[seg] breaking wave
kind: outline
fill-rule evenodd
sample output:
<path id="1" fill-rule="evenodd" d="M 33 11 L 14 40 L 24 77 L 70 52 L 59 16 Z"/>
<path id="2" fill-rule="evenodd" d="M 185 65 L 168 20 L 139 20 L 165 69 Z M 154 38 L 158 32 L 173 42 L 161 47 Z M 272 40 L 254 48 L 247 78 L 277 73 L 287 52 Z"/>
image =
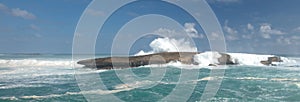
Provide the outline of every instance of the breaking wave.
<path id="1" fill-rule="evenodd" d="M 74 63 L 74 61 L 66 60 L 46 60 L 30 59 L 13 59 L 9 60 L 5 59 L 0 59 L 0 66 L 3 67 L 72 67 L 72 66 Z"/>
<path id="2" fill-rule="evenodd" d="M 281 57 L 279 58 L 283 61 L 281 62 L 273 62 L 271 63 L 277 66 L 293 66 L 298 65 L 298 62 L 296 60 L 289 58 L 280 56 L 272 55 L 261 55 L 255 54 L 239 53 L 227 53 L 231 56 L 231 60 L 235 63 L 239 64 L 240 65 L 259 66 L 263 66 L 263 64 L 261 64 L 261 61 L 267 61 L 268 59 L 268 57 Z"/>
<path id="3" fill-rule="evenodd" d="M 197 52 L 197 47 L 192 45 L 190 41 L 182 39 L 177 39 L 169 38 L 165 37 L 167 38 L 158 38 L 153 40 L 149 45 L 150 46 L 152 50 L 147 52 L 146 52 L 142 50 L 136 54 L 134 55 L 144 55 L 162 52 Z M 257 54 L 237 53 L 225 53 L 231 56 L 231 61 L 238 65 L 255 66 L 265 66 L 260 62 L 263 61 L 267 61 L 269 57 L 281 57 L 279 58 L 283 61 L 281 62 L 272 62 L 273 65 L 280 66 L 286 66 L 299 67 L 300 64 L 299 60 L 294 59 L 296 58 L 291 58 L 273 55 L 261 55 Z M 194 56 L 193 61 L 194 59 L 194 62 L 198 63 L 198 67 L 201 66 L 207 66 L 210 64 L 215 64 L 215 65 L 219 64 L 218 60 L 221 56 L 220 52 L 208 51 L 207 52 L 203 52 Z M 174 64 L 174 66 L 182 66 L 182 64 L 172 62 L 166 65 Z"/>
<path id="4" fill-rule="evenodd" d="M 178 39 L 180 40 L 176 39 L 170 38 L 165 37 L 167 38 L 158 38 L 153 40 L 149 45 L 151 47 L 152 51 L 146 52 L 142 50 L 136 54 L 134 55 L 144 55 L 156 53 L 163 52 L 197 52 L 197 48 L 196 47 L 192 45 L 191 41 L 183 39 Z"/>

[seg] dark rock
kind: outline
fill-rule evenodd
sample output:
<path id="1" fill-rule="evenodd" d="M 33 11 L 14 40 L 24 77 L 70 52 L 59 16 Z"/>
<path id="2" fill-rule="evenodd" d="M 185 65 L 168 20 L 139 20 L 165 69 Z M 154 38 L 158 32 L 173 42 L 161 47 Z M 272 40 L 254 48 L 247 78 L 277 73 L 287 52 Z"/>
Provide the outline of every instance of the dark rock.
<path id="1" fill-rule="evenodd" d="M 260 62 L 264 65 L 270 66 L 269 65 L 275 66 L 276 65 L 271 63 L 274 62 L 283 62 L 280 57 L 276 56 L 274 57 L 268 57 L 268 60 L 266 61 L 262 61 Z"/>
<path id="2" fill-rule="evenodd" d="M 218 60 L 220 65 L 234 65 L 235 64 L 232 60 L 230 55 L 222 53 L 221 54 L 220 52 L 221 56 Z"/>
<path id="3" fill-rule="evenodd" d="M 158 53 L 146 55 L 139 56 L 121 57 L 112 57 L 100 58 L 84 60 L 77 62 L 78 64 L 85 65 L 85 67 L 101 69 L 115 69 L 124 68 L 137 67 L 145 65 L 154 64 L 164 64 L 168 63 L 172 61 L 179 61 L 184 64 L 197 64 L 193 61 L 194 55 L 199 54 L 199 52 L 161 52 L 163 53 Z M 223 56 L 217 60 L 220 62 L 220 65 L 230 64 L 234 64 L 231 60 L 230 55 L 221 53 L 219 53 Z"/>
<path id="4" fill-rule="evenodd" d="M 261 61 L 260 63 L 264 65 L 270 65 L 272 63 L 268 61 Z"/>
<path id="5" fill-rule="evenodd" d="M 215 64 L 210 64 L 207 66 L 218 66 Z"/>
<path id="6" fill-rule="evenodd" d="M 283 62 L 280 57 L 268 57 L 268 61 L 271 62 Z"/>

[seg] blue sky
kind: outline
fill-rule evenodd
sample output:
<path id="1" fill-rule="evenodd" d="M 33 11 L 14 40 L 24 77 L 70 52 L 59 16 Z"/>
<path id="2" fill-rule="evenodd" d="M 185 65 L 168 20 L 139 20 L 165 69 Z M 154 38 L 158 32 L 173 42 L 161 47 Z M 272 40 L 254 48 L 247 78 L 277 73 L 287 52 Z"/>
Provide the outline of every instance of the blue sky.
<path id="1" fill-rule="evenodd" d="M 300 21 L 298 20 L 300 17 L 300 0 L 234 0 L 207 0 L 212 9 L 215 13 L 223 29 L 226 38 L 227 50 L 230 52 L 267 53 L 280 54 L 300 54 L 300 33 Z M 72 42 L 76 26 L 82 13 L 91 1 L 87 0 L 28 0 L 24 1 L 16 0 L 0 0 L 0 53 L 71 53 L 72 49 Z M 145 30 L 142 28 L 149 28 L 153 27 L 154 32 L 160 28 L 165 27 L 172 31 L 172 27 L 166 25 L 173 23 L 165 23 L 163 18 L 154 18 L 148 18 L 140 28 L 135 30 Z M 207 40 L 203 34 L 199 25 L 194 25 L 201 37 L 195 37 L 197 46 L 199 51 L 209 50 Z M 105 53 L 109 53 L 109 47 L 104 47 L 100 45 L 110 41 L 106 38 L 114 37 L 108 32 L 103 32 L 108 34 L 97 40 L 97 52 Z M 133 53 L 141 49 L 148 49 L 147 46 L 150 41 L 151 37 L 147 37 L 133 48 Z M 131 16 L 140 16 L 138 15 L 146 11 L 133 12 L 121 17 L 115 17 L 113 23 L 117 23 Z M 101 16 L 106 15 L 106 12 L 91 10 L 87 10 L 88 13 L 95 16 Z M 171 16 L 180 17 L 176 12 L 172 12 L 174 8 L 168 7 L 169 12 L 162 11 L 161 13 L 167 13 Z M 195 23 L 192 19 L 186 18 L 181 18 L 180 23 Z M 155 4 L 157 5 L 150 5 L 150 7 L 159 7 L 163 5 Z M 129 12 L 135 9 L 134 8 L 125 9 L 123 10 Z M 154 21 L 162 21 L 155 24 L 150 24 Z M 176 32 L 181 32 L 174 28 L 177 27 L 173 27 Z M 112 26 L 107 29 L 114 29 Z"/>

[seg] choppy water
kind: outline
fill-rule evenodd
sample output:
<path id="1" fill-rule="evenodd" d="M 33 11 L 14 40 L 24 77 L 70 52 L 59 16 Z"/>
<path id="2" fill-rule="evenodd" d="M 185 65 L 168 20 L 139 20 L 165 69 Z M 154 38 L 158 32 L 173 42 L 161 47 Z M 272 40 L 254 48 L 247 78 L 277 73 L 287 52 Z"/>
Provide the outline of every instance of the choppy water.
<path id="1" fill-rule="evenodd" d="M 185 95 L 188 93 L 183 91 L 173 95 L 177 98 L 170 99 L 174 101 L 179 100 L 186 97 L 189 102 L 199 101 L 202 95 L 208 81 L 214 80 L 214 77 L 209 76 L 211 71 L 215 67 L 185 66 L 167 65 L 162 67 L 161 69 L 165 69 L 165 73 L 160 81 L 144 80 L 125 82 L 117 76 L 126 76 L 127 74 L 121 72 L 126 71 L 133 72 L 136 76 L 141 78 L 149 76 L 151 72 L 156 66 L 148 66 L 130 69 L 103 71 L 87 69 L 79 67 L 74 69 L 72 67 L 71 55 L 46 55 L 2 54 L 0 57 L 0 101 L 82 101 L 86 101 L 90 99 L 83 97 L 87 95 L 93 95 L 95 98 L 103 96 L 111 95 L 120 100 L 127 101 L 152 101 L 158 101 L 167 97 L 179 88 L 175 86 L 187 86 L 196 85 L 194 89 L 192 89 L 191 95 Z M 259 101 L 263 102 L 268 101 L 300 101 L 300 67 L 298 66 L 289 67 L 283 66 L 272 67 L 268 66 L 252 66 L 241 65 L 237 66 L 228 66 L 225 70 L 224 78 L 216 95 L 211 101 L 227 101 L 231 102 L 240 101 Z M 78 85 L 83 85 L 76 78 L 91 74 L 98 75 L 106 89 L 90 90 L 80 89 Z M 184 80 L 180 83 L 179 82 L 181 77 L 188 77 L 189 73 L 194 74 L 195 72 L 199 73 L 196 79 Z M 86 77 L 87 82 L 91 82 L 93 80 L 97 80 L 97 78 Z M 93 87 L 97 87 L 97 83 L 85 83 L 88 85 L 96 85 Z M 296 57 L 290 57 L 298 62 L 300 58 Z M 219 71 L 223 69 L 215 69 Z"/>

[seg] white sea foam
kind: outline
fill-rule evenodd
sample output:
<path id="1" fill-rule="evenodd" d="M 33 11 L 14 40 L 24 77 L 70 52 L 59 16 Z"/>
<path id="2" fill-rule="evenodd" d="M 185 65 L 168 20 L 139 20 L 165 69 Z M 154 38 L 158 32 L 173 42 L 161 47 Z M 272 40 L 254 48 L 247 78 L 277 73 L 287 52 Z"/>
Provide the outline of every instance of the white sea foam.
<path id="1" fill-rule="evenodd" d="M 75 66 L 79 66 L 80 67 L 81 65 L 76 64 L 76 61 L 66 60 L 48 60 L 32 59 L 9 59 L 11 60 L 5 59 L 0 59 L 0 66 L 3 67 L 72 67 L 74 63 Z"/>
<path id="2" fill-rule="evenodd" d="M 190 42 L 183 39 L 177 40 L 179 39 L 167 38 L 158 38 L 154 40 L 148 45 L 153 49 L 150 51 L 146 52 L 142 50 L 138 53 L 134 55 L 144 55 L 161 52 L 197 52 L 197 48 L 190 43 Z M 231 60 L 235 63 L 239 65 L 256 66 L 265 66 L 260 62 L 263 61 L 267 61 L 269 56 L 270 57 L 274 57 L 276 55 L 262 55 L 256 54 L 238 53 L 226 53 L 231 56 Z M 208 51 L 195 55 L 194 58 L 194 62 L 199 64 L 198 67 L 202 67 L 207 66 L 210 64 L 214 64 L 217 65 L 219 64 L 218 59 L 222 56 L 217 52 L 212 51 Z M 271 63 L 274 64 L 278 66 L 295 66 L 300 65 L 298 61 L 285 57 L 280 57 L 283 62 L 275 62 Z M 169 66 L 173 64 L 175 66 L 179 66 L 177 67 L 184 66 L 180 63 L 176 63 L 172 62 L 168 64 L 165 65 Z"/>
<path id="3" fill-rule="evenodd" d="M 267 61 L 268 59 L 268 57 L 272 57 L 275 55 L 261 55 L 253 54 L 237 53 L 227 53 L 230 55 L 233 62 L 238 64 L 241 65 L 251 65 L 256 66 L 260 66 L 264 65 L 259 62 L 263 61 Z"/>
<path id="4" fill-rule="evenodd" d="M 179 39 L 167 38 L 158 38 L 154 40 L 150 43 L 149 47 L 150 46 L 152 49 L 152 51 L 146 52 L 143 51 L 143 50 L 136 54 L 134 55 L 143 55 L 155 53 L 164 52 L 197 52 L 197 48 L 196 47 L 192 45 L 190 41 L 184 39 L 180 39 L 178 40 Z"/>
<path id="5" fill-rule="evenodd" d="M 156 82 L 148 81 L 150 80 L 146 80 L 142 81 L 136 81 L 124 84 L 120 84 L 115 86 L 114 89 L 119 90 L 124 90 L 125 88 L 125 90 L 138 88 L 141 87 L 155 83 Z"/>
<path id="6" fill-rule="evenodd" d="M 275 57 L 275 55 L 262 55 L 256 54 L 238 53 L 225 53 L 228 54 L 231 56 L 231 61 L 236 64 L 239 65 L 256 66 L 266 66 L 262 64 L 261 61 L 267 61 L 269 57 Z M 222 57 L 221 56 L 218 52 L 214 52 L 208 51 L 210 52 L 206 52 L 198 54 L 194 56 L 194 61 L 198 63 L 199 63 L 200 66 L 206 66 L 210 64 L 218 64 L 218 58 Z M 294 66 L 299 65 L 299 62 L 291 58 L 284 57 L 278 56 L 281 58 L 282 62 L 272 62 L 272 64 L 274 64 L 278 66 Z"/>
<path id="7" fill-rule="evenodd" d="M 0 86 L 0 89 L 6 89 L 19 88 L 32 87 L 36 88 L 37 87 L 43 87 L 43 85 L 34 85 L 20 84 L 15 84 L 13 85 L 6 85 Z"/>
<path id="8" fill-rule="evenodd" d="M 74 69 L 72 65 L 74 62 L 67 59 L 53 60 L 40 60 L 34 59 L 14 60 L 6 60 L 2 59 L 1 61 L 0 59 L 0 82 L 9 82 L 13 81 L 18 83 L 11 83 L 5 84 L 0 86 L 0 89 L 7 89 L 21 87 L 39 87 L 37 86 L 29 86 L 33 83 L 45 83 L 57 84 L 58 83 L 69 82 L 66 80 L 72 80 L 71 77 L 64 77 L 66 76 L 70 76 L 82 74 L 87 74 L 98 73 L 106 71 L 107 70 L 96 70 L 84 68 L 83 69 L 81 65 L 76 66 L 76 64 Z M 45 76 L 63 76 L 61 77 L 57 78 L 53 78 L 43 77 Z M 27 80 L 22 80 L 24 79 L 29 79 Z M 35 80 L 35 79 L 39 79 L 40 80 Z M 61 81 L 57 81 L 57 80 L 61 80 Z"/>
<path id="9" fill-rule="evenodd" d="M 233 62 L 238 64 L 241 65 L 258 66 L 263 66 L 265 65 L 261 64 L 261 61 L 267 61 L 268 59 L 268 57 L 273 57 L 276 55 L 263 55 L 255 54 L 239 53 L 228 53 L 231 57 L 231 59 Z M 274 62 L 271 64 L 275 64 L 279 66 L 284 66 L 295 65 L 297 64 L 296 60 L 290 59 L 286 57 L 281 57 L 279 56 L 283 62 Z"/>
<path id="10" fill-rule="evenodd" d="M 26 96 L 21 96 L 17 98 L 15 96 L 11 97 L 0 97 L 0 98 L 5 99 L 9 99 L 18 100 L 19 98 L 24 99 L 43 99 L 48 98 L 59 97 L 71 95 L 75 95 L 90 94 L 103 95 L 116 93 L 124 91 L 129 91 L 135 88 L 122 88 L 124 89 L 108 90 L 99 90 L 101 89 L 97 90 L 86 91 L 74 92 L 67 92 L 63 94 L 52 94 L 41 96 L 36 95 Z"/>
<path id="11" fill-rule="evenodd" d="M 6 59 L 0 59 L 0 69 L 1 71 L 0 76 L 2 79 L 0 81 L 11 80 L 26 78 L 31 78 L 40 76 L 57 75 L 63 75 L 74 74 L 74 71 L 72 67 L 73 65 L 73 61 L 68 60 L 64 59 L 58 60 L 52 60 L 24 59 L 10 59 L 12 60 Z"/>
<path id="12" fill-rule="evenodd" d="M 196 54 L 193 59 L 195 63 L 199 63 L 198 64 L 197 66 L 191 65 L 185 65 L 179 62 L 173 63 L 175 62 L 171 62 L 165 65 L 169 66 L 182 67 L 195 68 L 203 67 L 207 67 L 208 69 L 208 65 L 211 64 L 218 65 L 219 63 L 218 58 L 222 57 L 221 56 L 221 54 L 217 52 L 212 51 L 208 51 L 198 54 Z M 276 55 L 262 55 L 256 54 L 238 53 L 226 53 L 229 54 L 231 56 L 231 60 L 238 65 L 257 66 L 266 66 L 262 64 L 261 65 L 261 61 L 265 61 L 268 60 L 268 57 L 273 57 Z M 298 64 L 300 63 L 293 59 L 285 57 L 280 57 L 283 62 L 275 62 L 271 63 L 274 64 L 278 66 L 291 66 L 300 65 Z"/>
<path id="13" fill-rule="evenodd" d="M 7 100 L 15 101 L 19 99 L 14 96 L 11 97 L 0 97 L 0 99 Z"/>
<path id="14" fill-rule="evenodd" d="M 294 78 L 272 78 L 269 80 L 274 81 L 300 81 L 298 79 Z"/>
<path id="15" fill-rule="evenodd" d="M 171 61 L 171 62 L 164 64 L 155 64 L 140 66 L 141 68 L 145 67 L 158 68 L 165 67 L 163 68 L 170 67 L 174 67 L 182 69 L 199 69 L 203 68 L 212 69 L 224 69 L 224 68 L 223 66 L 219 67 L 221 66 L 209 66 L 205 65 L 205 66 L 194 65 L 190 64 L 191 65 L 181 63 L 180 61 Z"/>
<path id="16" fill-rule="evenodd" d="M 70 67 L 66 68 L 66 67 L 30 67 L 16 67 L 14 68 L 10 68 L 7 70 L 2 70 L 0 74 L 0 77 L 3 79 L 0 79 L 0 81 L 11 80 L 26 78 L 33 78 L 43 76 L 50 76 L 57 75 L 55 76 L 68 75 L 73 75 L 78 74 L 76 75 L 83 74 L 88 74 L 99 73 L 107 71 L 108 70 L 97 70 L 82 68 L 76 68 L 74 69 Z M 44 81 L 46 81 L 45 79 Z M 50 79 L 49 81 L 51 81 Z"/>
<path id="17" fill-rule="evenodd" d="M 294 82 L 293 84 L 296 85 L 299 89 L 300 87 L 300 82 Z"/>
<path id="18" fill-rule="evenodd" d="M 277 63 L 280 65 L 281 64 L 285 66 L 298 66 L 298 68 L 300 64 L 299 60 L 297 61 L 296 59 L 284 57 L 280 57 L 282 58 L 280 59 L 284 61 L 281 63 Z"/>
<path id="19" fill-rule="evenodd" d="M 208 66 L 210 64 L 215 64 L 215 65 L 219 64 L 218 58 L 222 57 L 221 56 L 218 52 L 203 52 L 205 53 L 201 53 L 194 56 L 194 61 L 200 65 L 198 66 Z"/>
<path id="20" fill-rule="evenodd" d="M 238 77 L 234 79 L 241 80 L 268 80 L 268 78 L 264 78 L 254 77 Z"/>

